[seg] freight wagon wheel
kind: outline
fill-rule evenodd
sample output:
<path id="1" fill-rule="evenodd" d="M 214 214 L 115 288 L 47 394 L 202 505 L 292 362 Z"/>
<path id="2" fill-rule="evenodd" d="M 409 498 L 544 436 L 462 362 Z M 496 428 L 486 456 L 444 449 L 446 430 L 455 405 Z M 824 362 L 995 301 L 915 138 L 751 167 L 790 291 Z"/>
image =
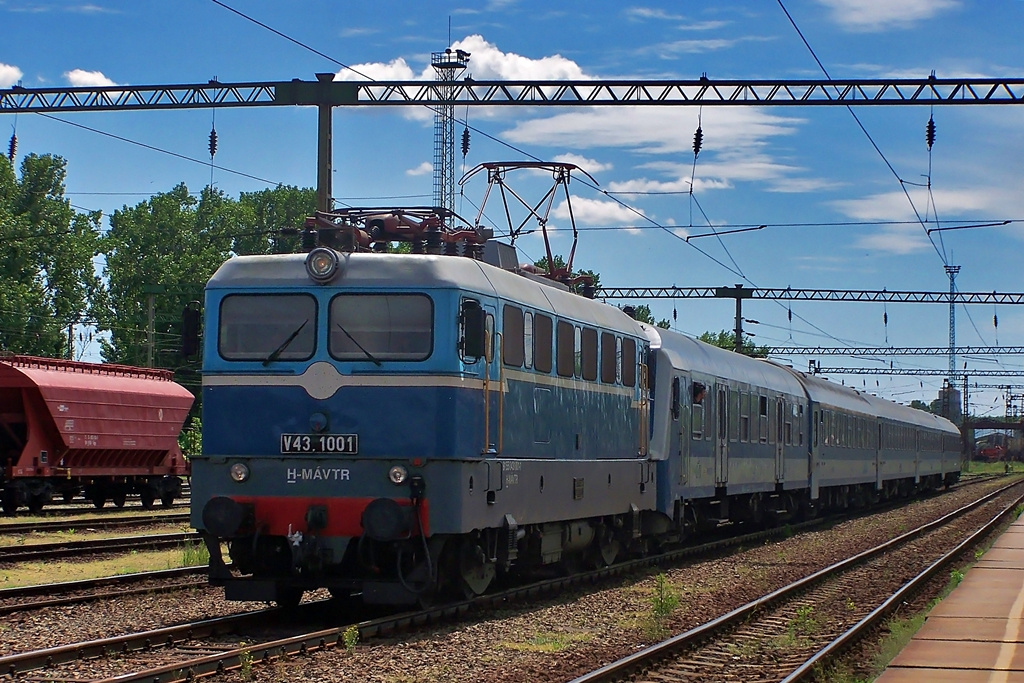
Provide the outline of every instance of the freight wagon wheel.
<path id="1" fill-rule="evenodd" d="M 156 498 L 155 494 L 152 490 L 145 488 L 140 493 L 140 498 L 142 507 L 147 510 L 152 509 Z"/>
<path id="2" fill-rule="evenodd" d="M 161 497 L 161 503 L 164 508 L 169 508 L 173 506 L 174 500 L 174 496 L 171 494 L 166 494 Z"/>
<path id="3" fill-rule="evenodd" d="M 103 508 L 106 502 L 106 496 L 100 493 L 97 493 L 92 496 L 91 500 L 95 508 L 99 509 Z"/>
<path id="4" fill-rule="evenodd" d="M 68 503 L 72 501 L 76 493 L 72 491 L 67 491 L 62 494 L 62 498 L 63 502 Z"/>
<path id="5" fill-rule="evenodd" d="M 9 516 L 14 515 L 18 507 L 18 501 L 16 497 L 9 492 L 6 492 L 2 499 L 2 509 L 5 515 Z"/>
<path id="6" fill-rule="evenodd" d="M 36 515 L 40 514 L 45 506 L 50 500 L 50 496 L 46 494 L 36 494 L 30 496 L 28 502 L 28 508 L 31 514 Z"/>
<path id="7" fill-rule="evenodd" d="M 119 490 L 112 493 L 111 499 L 114 505 L 118 508 L 123 508 L 125 504 L 126 500 L 126 494 L 123 490 Z"/>

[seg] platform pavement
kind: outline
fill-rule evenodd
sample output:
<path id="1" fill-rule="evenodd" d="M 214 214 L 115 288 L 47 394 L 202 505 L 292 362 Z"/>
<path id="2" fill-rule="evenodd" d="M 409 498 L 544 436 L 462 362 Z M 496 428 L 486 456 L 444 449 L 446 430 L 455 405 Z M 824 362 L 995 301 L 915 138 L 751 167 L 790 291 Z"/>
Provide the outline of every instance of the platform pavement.
<path id="1" fill-rule="evenodd" d="M 1024 514 L 1001 535 L 987 552 L 966 573 L 960 584 L 930 612 L 923 626 L 904 649 L 892 661 L 875 683 L 1024 683 Z"/>

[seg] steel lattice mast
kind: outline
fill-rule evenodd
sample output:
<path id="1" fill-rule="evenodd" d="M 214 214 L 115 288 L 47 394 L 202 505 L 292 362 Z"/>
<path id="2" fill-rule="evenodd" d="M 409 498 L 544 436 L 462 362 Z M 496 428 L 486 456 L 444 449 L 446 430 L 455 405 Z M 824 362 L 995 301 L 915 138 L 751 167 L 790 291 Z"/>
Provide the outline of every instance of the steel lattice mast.
<path id="1" fill-rule="evenodd" d="M 455 166 L 455 85 L 457 77 L 461 75 L 467 66 L 471 54 L 462 50 L 452 50 L 448 48 L 444 52 L 432 53 L 431 63 L 436 72 L 441 103 L 434 107 L 434 205 L 445 210 L 442 214 L 447 222 L 449 213 L 454 211 Z"/>

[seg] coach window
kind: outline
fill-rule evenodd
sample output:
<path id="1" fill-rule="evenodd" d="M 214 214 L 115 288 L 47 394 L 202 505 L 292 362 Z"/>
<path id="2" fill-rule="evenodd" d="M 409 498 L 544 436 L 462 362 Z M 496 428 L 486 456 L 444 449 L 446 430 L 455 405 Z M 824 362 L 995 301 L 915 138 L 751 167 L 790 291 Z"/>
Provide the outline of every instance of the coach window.
<path id="1" fill-rule="evenodd" d="M 593 381 L 597 379 L 598 371 L 598 335 L 596 330 L 589 328 L 583 328 L 581 335 L 581 352 L 582 376 L 584 380 Z"/>
<path id="2" fill-rule="evenodd" d="M 506 365 L 514 367 L 523 367 L 525 356 L 524 318 L 522 309 L 506 304 L 503 308 L 503 328 L 502 349 L 503 361 Z"/>
<path id="3" fill-rule="evenodd" d="M 691 414 L 692 418 L 691 431 L 693 440 L 701 440 L 704 432 L 705 417 L 704 402 L 706 398 L 706 388 L 704 384 L 699 382 L 693 382 L 692 387 L 692 410 Z"/>
<path id="4" fill-rule="evenodd" d="M 798 440 L 797 444 L 800 446 L 804 446 L 804 434 L 803 430 L 804 424 L 804 406 L 801 404 L 794 407 L 794 412 L 796 416 L 798 428 L 797 429 L 797 436 Z"/>
<path id="5" fill-rule="evenodd" d="M 740 397 L 740 442 L 748 442 L 750 439 L 750 392 L 741 392 Z"/>
<path id="6" fill-rule="evenodd" d="M 636 370 L 637 366 L 636 353 L 636 340 L 629 338 L 622 338 L 622 351 L 621 355 L 622 361 L 621 370 L 623 386 L 632 387 L 636 385 Z"/>
<path id="7" fill-rule="evenodd" d="M 758 429 L 760 443 L 767 443 L 769 435 L 768 418 L 768 397 L 764 396 L 758 396 L 758 420 L 759 424 Z"/>
<path id="8" fill-rule="evenodd" d="M 533 325 L 533 314 L 529 312 L 524 312 L 524 364 L 525 368 L 529 369 L 533 367 L 534 340 Z"/>
<path id="9" fill-rule="evenodd" d="M 564 377 L 573 377 L 575 369 L 575 329 L 572 324 L 564 321 L 558 321 L 556 327 L 556 370 L 558 375 Z"/>
<path id="10" fill-rule="evenodd" d="M 607 332 L 602 332 L 600 344 L 601 381 L 606 384 L 616 384 L 618 374 L 617 370 L 617 341 L 615 335 Z"/>
<path id="11" fill-rule="evenodd" d="M 550 373 L 552 366 L 552 319 L 547 315 L 535 314 L 534 319 L 534 369 L 543 373 Z"/>
<path id="12" fill-rule="evenodd" d="M 738 391 L 730 388 L 729 393 L 729 441 L 734 442 L 738 441 L 739 431 L 739 397 L 740 395 Z"/>
<path id="13" fill-rule="evenodd" d="M 224 298 L 220 305 L 218 336 L 218 349 L 222 358 L 232 361 L 261 361 L 267 364 L 274 361 L 303 361 L 312 357 L 316 347 L 317 313 L 317 302 L 312 296 L 287 294 L 279 295 L 231 295 Z"/>

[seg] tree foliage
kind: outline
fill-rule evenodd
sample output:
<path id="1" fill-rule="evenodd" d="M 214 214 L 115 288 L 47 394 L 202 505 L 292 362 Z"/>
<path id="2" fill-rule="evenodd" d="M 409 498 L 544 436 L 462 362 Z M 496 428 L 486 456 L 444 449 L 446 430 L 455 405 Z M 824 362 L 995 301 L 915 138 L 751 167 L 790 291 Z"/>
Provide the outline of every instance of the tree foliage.
<path id="1" fill-rule="evenodd" d="M 4 247 L 0 262 L 0 347 L 9 352 L 60 358 L 69 357 L 68 330 L 72 324 L 84 320 L 100 287 L 92 262 L 97 253 L 100 217 L 98 213 L 75 213 L 64 195 L 66 168 L 65 160 L 58 156 L 30 154 L 23 159 L 18 178 L 10 165 L 0 162 L 0 234 Z"/>
<path id="2" fill-rule="evenodd" d="M 708 331 L 701 334 L 698 338 L 701 341 L 724 349 L 735 350 L 735 332 L 726 330 L 723 330 L 716 333 Z M 748 356 L 760 358 L 766 358 L 768 355 L 768 347 L 764 346 L 758 346 L 748 339 L 744 339 L 742 345 L 742 353 Z"/>
<path id="3" fill-rule="evenodd" d="M 634 317 L 637 321 L 665 329 L 671 329 L 671 321 L 667 319 L 662 319 L 656 322 L 655 321 L 653 314 L 649 305 L 644 304 L 634 307 Z"/>

